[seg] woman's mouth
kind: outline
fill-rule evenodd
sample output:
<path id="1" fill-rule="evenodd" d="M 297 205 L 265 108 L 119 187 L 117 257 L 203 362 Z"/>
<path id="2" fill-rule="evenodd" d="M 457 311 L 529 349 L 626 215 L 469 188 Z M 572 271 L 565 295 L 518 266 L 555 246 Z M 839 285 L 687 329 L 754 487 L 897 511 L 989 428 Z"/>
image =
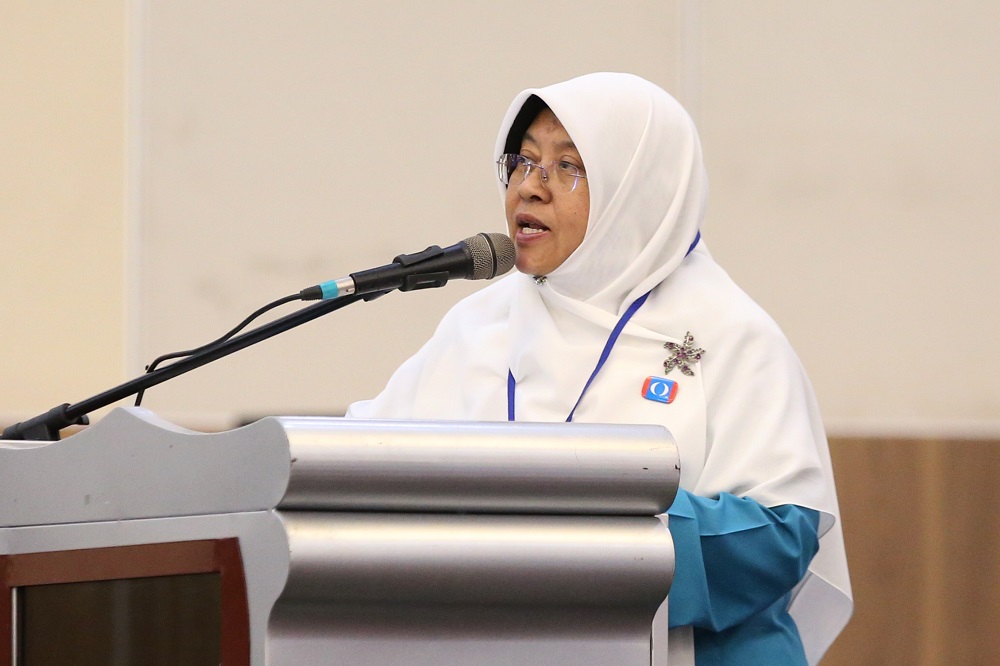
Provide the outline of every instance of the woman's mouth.
<path id="1" fill-rule="evenodd" d="M 535 219 L 525 218 L 517 220 L 518 230 L 518 238 L 524 238 L 537 236 L 550 230 L 548 227 Z"/>

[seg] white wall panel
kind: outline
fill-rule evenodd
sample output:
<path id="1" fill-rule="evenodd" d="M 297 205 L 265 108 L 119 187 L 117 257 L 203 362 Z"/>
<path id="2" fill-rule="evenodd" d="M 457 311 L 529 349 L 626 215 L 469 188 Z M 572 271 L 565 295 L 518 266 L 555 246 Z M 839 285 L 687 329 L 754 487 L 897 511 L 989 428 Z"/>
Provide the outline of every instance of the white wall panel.
<path id="1" fill-rule="evenodd" d="M 995 341 L 1000 338 L 1000 264 L 995 259 L 1000 243 L 1000 44 L 994 32 L 1000 21 L 1000 4 L 983 2 L 802 2 L 774 1 L 750 3 L 709 2 L 702 17 L 701 127 L 713 189 L 706 235 L 715 254 L 737 279 L 783 326 L 802 357 L 815 384 L 828 425 L 837 431 L 995 432 L 1000 406 L 1000 350 Z"/>
<path id="2" fill-rule="evenodd" d="M 163 352 L 189 348 L 218 337 L 262 304 L 318 282 L 389 262 L 396 254 L 454 242 L 480 231 L 502 231 L 505 226 L 491 162 L 496 132 L 510 99 L 522 88 L 546 84 L 598 69 L 633 71 L 670 88 L 676 88 L 677 10 L 675 3 L 534 2 L 474 3 L 456 1 L 433 3 L 300 1 L 288 3 L 187 0 L 143 5 L 145 32 L 140 39 L 142 75 L 138 224 L 142 239 L 138 366 Z M 445 309 L 477 285 L 455 283 L 435 292 L 393 294 L 370 304 L 358 304 L 149 391 L 144 404 L 166 416 L 194 422 L 275 412 L 333 413 L 380 390 L 390 372 L 428 337 Z"/>
<path id="3" fill-rule="evenodd" d="M 752 3 L 508 3 L 504 5 L 298 2 L 287 4 L 220 2 L 148 3 L 141 49 L 143 68 L 140 224 L 143 236 L 140 317 L 140 359 L 209 340 L 267 300 L 425 246 L 449 243 L 477 231 L 503 228 L 488 158 L 496 127 L 511 96 L 519 89 L 599 69 L 629 70 L 647 76 L 678 94 L 700 121 L 713 186 L 705 239 L 731 274 L 782 324 L 813 377 L 828 424 L 837 432 L 995 432 L 1000 408 L 997 293 L 995 212 L 1000 204 L 1000 123 L 996 115 L 1000 48 L 989 32 L 1000 17 L 996 4 L 977 2 L 805 3 L 771 0 Z M 418 347 L 446 307 L 475 287 L 457 283 L 441 291 L 393 296 L 327 318 L 150 392 L 148 405 L 167 414 L 213 417 L 276 411 L 332 412 L 378 390 L 393 367 Z"/>

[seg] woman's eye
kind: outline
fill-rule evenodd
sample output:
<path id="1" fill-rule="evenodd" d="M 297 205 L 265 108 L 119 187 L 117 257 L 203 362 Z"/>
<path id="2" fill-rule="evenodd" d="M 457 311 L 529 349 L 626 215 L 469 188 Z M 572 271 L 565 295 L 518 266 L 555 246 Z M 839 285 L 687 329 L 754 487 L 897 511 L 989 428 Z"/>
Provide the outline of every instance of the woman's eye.
<path id="1" fill-rule="evenodd" d="M 508 158 L 508 166 L 509 170 L 513 171 L 520 168 L 523 168 L 527 160 L 523 156 L 519 155 L 513 155 Z"/>
<path id="2" fill-rule="evenodd" d="M 582 169 L 571 163 L 566 161 L 560 161 L 558 164 L 558 168 L 562 171 L 566 173 L 574 173 L 578 171 L 580 172 L 584 171 Z"/>

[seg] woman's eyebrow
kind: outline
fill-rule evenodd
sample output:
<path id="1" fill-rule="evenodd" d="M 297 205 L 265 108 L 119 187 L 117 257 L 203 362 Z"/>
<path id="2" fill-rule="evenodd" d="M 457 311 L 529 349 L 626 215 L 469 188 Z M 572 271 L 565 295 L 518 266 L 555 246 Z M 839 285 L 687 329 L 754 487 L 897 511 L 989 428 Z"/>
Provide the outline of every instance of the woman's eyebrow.
<path id="1" fill-rule="evenodd" d="M 572 140 L 563 140 L 565 141 L 560 141 L 555 144 L 555 148 L 562 150 L 572 149 L 578 153 L 579 151 Z M 536 145 L 539 145 L 537 140 L 528 132 L 523 135 L 522 143 L 529 142 Z"/>

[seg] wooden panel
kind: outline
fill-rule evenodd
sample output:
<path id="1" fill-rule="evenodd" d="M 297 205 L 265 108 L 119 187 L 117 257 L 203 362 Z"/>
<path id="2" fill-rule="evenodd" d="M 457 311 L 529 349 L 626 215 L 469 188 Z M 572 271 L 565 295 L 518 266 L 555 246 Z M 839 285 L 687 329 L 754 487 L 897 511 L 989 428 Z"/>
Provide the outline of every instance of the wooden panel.
<path id="1" fill-rule="evenodd" d="M 830 441 L 856 606 L 852 621 L 828 654 L 824 664 L 896 663 L 915 664 L 919 649 L 917 632 L 922 614 L 920 586 L 921 574 L 919 551 L 921 543 L 913 538 L 921 532 L 915 528 L 914 502 L 919 500 L 921 461 L 916 447 L 905 443 L 852 440 L 848 441 Z M 886 473 L 891 470 L 892 483 L 886 483 Z"/>
<path id="2" fill-rule="evenodd" d="M 1000 658 L 1000 519 L 996 503 L 1000 474 L 1000 442 L 957 442 L 935 447 L 934 469 L 940 480 L 939 511 L 942 517 L 940 528 L 934 535 L 940 554 L 935 571 L 929 573 L 940 580 L 936 590 L 934 623 L 941 628 L 935 644 L 942 646 L 937 653 L 941 658 L 937 663 L 962 664 L 996 663 Z"/>
<path id="3" fill-rule="evenodd" d="M 984 441 L 869 439 L 831 439 L 831 447 L 856 605 L 853 619 L 824 660 L 824 666 L 871 664 L 984 664 L 1000 652 L 1000 632 L 995 631 L 1000 614 L 1000 520 L 992 500 L 1000 480 L 1000 443 Z"/>

